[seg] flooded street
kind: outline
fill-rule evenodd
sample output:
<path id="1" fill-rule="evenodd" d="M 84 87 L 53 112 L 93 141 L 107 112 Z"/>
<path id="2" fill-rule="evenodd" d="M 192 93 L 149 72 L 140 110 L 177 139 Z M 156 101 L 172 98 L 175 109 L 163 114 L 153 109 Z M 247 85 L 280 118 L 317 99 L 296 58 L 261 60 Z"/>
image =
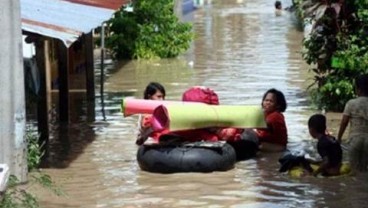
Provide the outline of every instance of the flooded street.
<path id="1" fill-rule="evenodd" d="M 141 171 L 136 160 L 137 147 L 135 143 L 137 120 L 136 116 L 124 118 L 120 110 L 121 99 L 125 96 L 142 98 L 144 87 L 151 81 L 159 81 L 165 86 L 168 100 L 179 100 L 186 89 L 194 85 L 209 86 L 217 92 L 222 104 L 260 104 L 264 92 L 270 88 L 276 88 L 285 93 L 288 105 L 285 116 L 288 127 L 289 140 L 288 149 L 293 152 L 305 153 L 315 156 L 314 143 L 308 133 L 307 119 L 313 113 L 307 100 L 305 89 L 308 84 L 308 68 L 301 58 L 303 33 L 295 29 L 287 12 L 280 16 L 275 16 L 273 2 L 268 0 L 218 0 L 197 10 L 187 18 L 192 19 L 196 37 L 190 50 L 180 58 L 168 60 L 132 61 L 108 66 L 105 87 L 104 105 L 102 107 L 99 96 L 96 100 L 96 121 L 90 123 L 86 115 L 87 103 L 79 101 L 84 97 L 77 94 L 72 94 L 72 101 L 79 109 L 71 114 L 72 123 L 68 126 L 52 125 L 51 150 L 51 168 L 45 169 L 68 196 L 58 197 L 47 192 L 41 193 L 40 204 L 45 208 L 60 207 L 208 207 L 281 207 L 368 207 L 365 200 L 368 193 L 367 176 L 355 176 L 326 179 L 309 177 L 298 179 L 292 179 L 278 172 L 279 165 L 277 161 L 281 154 L 269 153 L 260 153 L 257 158 L 237 163 L 235 169 L 225 172 L 203 173 L 155 174 Z M 291 3 L 284 1 L 284 7 Z"/>

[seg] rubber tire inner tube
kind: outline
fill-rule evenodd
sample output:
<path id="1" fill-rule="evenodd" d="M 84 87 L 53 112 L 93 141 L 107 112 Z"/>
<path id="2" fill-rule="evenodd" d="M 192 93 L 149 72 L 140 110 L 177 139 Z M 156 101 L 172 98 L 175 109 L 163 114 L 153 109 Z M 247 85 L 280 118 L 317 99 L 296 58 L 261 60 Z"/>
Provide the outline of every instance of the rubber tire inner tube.
<path id="1" fill-rule="evenodd" d="M 229 143 L 234 149 L 236 153 L 236 156 L 238 161 L 245 160 L 255 157 L 259 149 L 259 142 L 258 138 L 256 134 L 253 130 L 249 130 L 247 129 L 241 134 L 240 139 L 241 140 L 233 141 L 228 141 L 228 145 Z"/>
<path id="2" fill-rule="evenodd" d="M 221 145 L 215 145 L 214 142 L 198 142 L 188 145 L 167 145 L 163 146 L 157 145 L 143 145 L 139 147 L 137 154 L 137 160 L 141 169 L 145 171 L 157 173 L 166 173 L 189 172 L 202 172 L 225 171 L 232 169 L 236 162 L 236 153 L 232 146 L 226 143 L 222 143 Z"/>

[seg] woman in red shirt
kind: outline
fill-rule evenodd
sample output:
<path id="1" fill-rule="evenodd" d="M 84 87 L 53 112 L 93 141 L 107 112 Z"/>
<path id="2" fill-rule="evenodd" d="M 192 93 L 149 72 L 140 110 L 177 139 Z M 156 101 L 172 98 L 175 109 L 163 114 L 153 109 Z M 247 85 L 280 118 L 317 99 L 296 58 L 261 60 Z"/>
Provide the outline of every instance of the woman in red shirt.
<path id="1" fill-rule="evenodd" d="M 267 125 L 267 129 L 257 129 L 255 130 L 258 136 L 260 144 L 260 150 L 266 151 L 270 151 L 274 152 L 277 151 L 282 151 L 286 149 L 287 141 L 287 130 L 285 120 L 283 113 L 287 109 L 287 104 L 284 95 L 281 91 L 272 88 L 267 91 L 264 95 L 262 101 L 262 107 L 264 111 Z"/>

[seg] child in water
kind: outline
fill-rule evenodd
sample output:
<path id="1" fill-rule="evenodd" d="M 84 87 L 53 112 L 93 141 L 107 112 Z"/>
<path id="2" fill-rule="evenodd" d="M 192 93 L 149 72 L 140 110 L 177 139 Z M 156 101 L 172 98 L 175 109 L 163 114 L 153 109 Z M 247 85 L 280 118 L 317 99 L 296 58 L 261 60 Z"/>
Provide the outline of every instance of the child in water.
<path id="1" fill-rule="evenodd" d="M 150 125 L 150 121 L 151 117 L 150 115 L 140 115 L 138 123 L 139 129 L 139 131 L 136 142 L 137 145 L 141 145 L 147 140 L 149 136 L 153 131 L 153 130 Z M 165 94 L 165 89 L 160 83 L 156 82 L 150 82 L 145 89 L 144 94 L 144 99 L 149 100 L 164 100 L 165 98 L 166 92 Z"/>
<path id="2" fill-rule="evenodd" d="M 276 1 L 274 5 L 275 7 L 275 12 L 276 16 L 278 16 L 282 15 L 282 9 L 283 11 L 282 6 L 282 5 L 281 1 Z"/>
<path id="3" fill-rule="evenodd" d="M 313 175 L 316 176 L 321 173 L 324 176 L 335 176 L 340 174 L 340 169 L 342 162 L 342 150 L 339 142 L 335 138 L 330 135 L 326 134 L 326 117 L 321 114 L 316 114 L 311 116 L 308 122 L 309 132 L 312 137 L 318 139 L 317 150 L 319 154 L 323 161 L 317 161 L 309 159 L 307 160 L 313 164 L 318 164 L 319 168 L 313 172 Z"/>
<path id="4" fill-rule="evenodd" d="M 268 151 L 275 152 L 282 151 L 286 149 L 287 141 L 287 129 L 283 112 L 287 109 L 287 104 L 284 95 L 281 91 L 272 88 L 267 91 L 264 95 L 261 104 L 264 111 L 267 125 L 267 129 L 254 129 L 257 135 L 260 143 L 260 151 Z"/>
<path id="5" fill-rule="evenodd" d="M 356 93 L 358 97 L 350 100 L 346 103 L 342 118 L 338 135 L 337 140 L 340 142 L 347 126 L 350 122 L 349 142 L 350 146 L 348 153 L 351 167 L 356 170 L 361 171 L 368 171 L 368 74 L 357 77 L 355 81 Z"/>

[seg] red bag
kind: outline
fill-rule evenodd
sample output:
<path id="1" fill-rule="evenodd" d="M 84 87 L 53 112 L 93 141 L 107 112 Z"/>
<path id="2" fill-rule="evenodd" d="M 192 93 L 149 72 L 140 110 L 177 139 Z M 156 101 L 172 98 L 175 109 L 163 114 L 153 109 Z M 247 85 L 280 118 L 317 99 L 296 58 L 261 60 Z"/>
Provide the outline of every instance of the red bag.
<path id="1" fill-rule="evenodd" d="M 240 140 L 240 136 L 243 131 L 243 129 L 229 128 L 224 128 L 222 129 L 221 129 L 217 132 L 217 136 L 222 140 L 236 142 L 234 141 Z"/>
<path id="2" fill-rule="evenodd" d="M 212 89 L 204 87 L 198 86 L 196 86 L 189 89 L 183 93 L 182 100 L 183 101 L 200 102 L 212 105 L 219 105 L 219 100 L 218 96 Z"/>

